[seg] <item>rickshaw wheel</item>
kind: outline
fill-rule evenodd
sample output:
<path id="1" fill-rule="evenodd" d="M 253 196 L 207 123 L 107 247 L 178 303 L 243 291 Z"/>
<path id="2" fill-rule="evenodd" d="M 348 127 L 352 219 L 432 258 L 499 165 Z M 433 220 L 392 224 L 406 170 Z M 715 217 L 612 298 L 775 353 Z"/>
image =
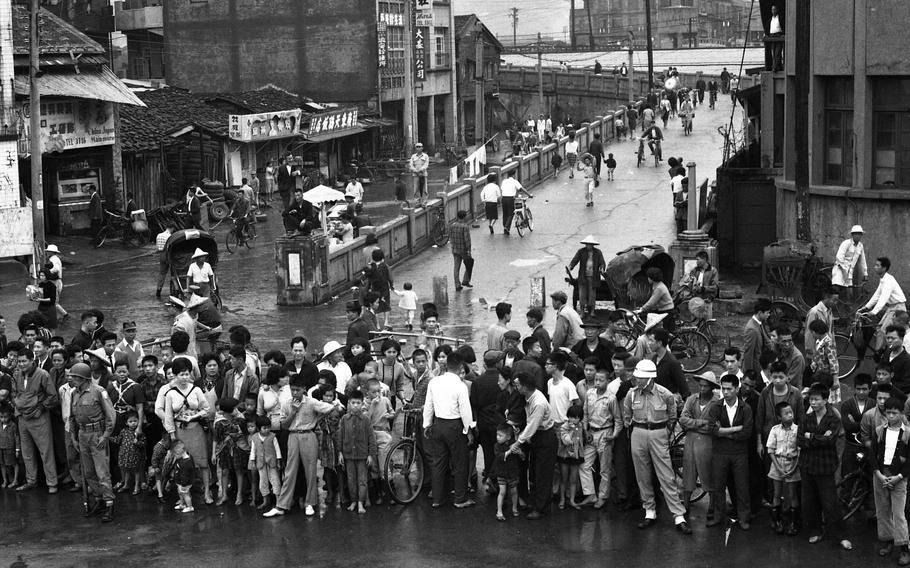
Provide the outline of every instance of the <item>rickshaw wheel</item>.
<path id="1" fill-rule="evenodd" d="M 711 344 L 705 335 L 700 332 L 693 330 L 683 330 L 675 335 L 672 340 L 670 346 L 670 350 L 679 361 L 685 373 L 697 373 L 704 369 L 708 364 L 711 358 Z"/>

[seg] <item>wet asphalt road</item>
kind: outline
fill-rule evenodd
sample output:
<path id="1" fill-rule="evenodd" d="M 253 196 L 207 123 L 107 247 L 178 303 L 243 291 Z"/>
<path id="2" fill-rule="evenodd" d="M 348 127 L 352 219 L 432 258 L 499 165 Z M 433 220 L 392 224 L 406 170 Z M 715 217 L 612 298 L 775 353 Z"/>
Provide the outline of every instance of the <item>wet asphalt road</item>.
<path id="1" fill-rule="evenodd" d="M 331 510 L 323 520 L 296 514 L 273 520 L 260 519 L 250 507 L 207 507 L 198 501 L 195 515 L 180 515 L 148 495 L 119 497 L 115 523 L 107 525 L 81 518 L 81 495 L 65 493 L 52 497 L 41 491 L 24 494 L 0 489 L 0 566 L 8 566 L 20 556 L 28 566 L 344 566 L 364 562 L 374 566 L 619 566 L 889 566 L 875 554 L 875 525 L 852 522 L 856 551 L 843 553 L 829 541 L 810 546 L 803 537 L 775 537 L 767 527 L 767 514 L 761 513 L 749 534 L 734 528 L 726 546 L 724 530 L 704 528 L 705 500 L 693 506 L 693 537 L 678 535 L 665 509 L 659 509 L 660 523 L 646 532 L 635 529 L 642 511 L 558 511 L 539 523 L 520 519 L 497 523 L 493 501 L 469 510 L 432 510 L 424 497 L 408 507 L 372 508 L 366 516 Z M 581 179 L 568 180 L 565 172 L 534 190 L 535 232 L 522 238 L 488 234 L 485 223 L 472 234 L 476 264 L 473 290 L 456 293 L 450 288 L 450 305 L 441 312 L 446 331 L 480 344 L 494 315 L 483 307 L 481 297 L 491 305 L 503 299 L 515 304 L 513 327 L 527 333 L 522 315 L 529 301 L 529 278 L 544 275 L 548 293 L 565 287 L 562 270 L 588 233 L 600 239 L 606 258 L 627 246 L 655 242 L 668 247 L 674 232 L 666 167 L 634 167 L 635 144 L 629 141 L 608 147 L 619 163 L 615 182 L 603 182 L 597 192 L 593 209 L 585 209 Z M 312 309 L 284 308 L 275 305 L 273 249 L 268 237 L 281 229 L 274 215 L 252 250 L 224 256 L 218 270 L 228 308 L 224 325 L 247 324 L 261 350 L 285 346 L 285 339 L 301 331 L 315 346 L 330 338 L 343 339 L 346 324 L 340 302 Z M 119 330 L 121 320 L 136 319 L 142 339 L 168 332 L 172 316 L 154 297 L 155 255 L 91 270 L 75 267 L 67 272 L 64 303 L 73 314 L 95 305 L 109 314 L 108 329 Z M 665 153 L 699 161 L 699 177 L 710 176 L 720 161 L 722 141 L 714 129 L 729 119 L 730 102 L 723 97 L 716 112 L 699 109 L 693 136 L 683 138 L 677 119 L 668 128 Z M 451 254 L 446 248 L 429 251 L 394 268 L 395 282 L 411 281 L 422 299 L 430 296 L 432 276 L 451 273 Z M 19 289 L 0 288 L 0 304 L 10 324 L 29 306 Z M 60 330 L 68 339 L 79 324 L 69 321 Z M 105 261 L 103 249 L 96 253 L 97 263 Z M 548 310 L 546 325 L 552 327 L 553 314 Z M 393 325 L 402 317 L 395 312 Z"/>

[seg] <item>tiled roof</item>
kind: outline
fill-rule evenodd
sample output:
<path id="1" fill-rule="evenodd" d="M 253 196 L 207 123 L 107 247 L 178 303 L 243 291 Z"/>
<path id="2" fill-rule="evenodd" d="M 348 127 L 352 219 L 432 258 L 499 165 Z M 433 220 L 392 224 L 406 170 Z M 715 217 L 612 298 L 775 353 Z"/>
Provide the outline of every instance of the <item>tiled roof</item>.
<path id="1" fill-rule="evenodd" d="M 136 152 L 157 149 L 169 132 L 190 125 L 197 125 L 226 137 L 228 133 L 228 114 L 206 103 L 205 98 L 182 89 L 168 87 L 160 89 L 135 93 L 148 106 L 145 108 L 122 105 L 120 115 L 121 121 L 120 136 L 123 152 Z"/>
<path id="2" fill-rule="evenodd" d="M 238 107 L 249 114 L 253 114 L 286 110 L 301 108 L 308 99 L 280 88 L 273 85 L 267 85 L 256 90 L 234 93 L 219 93 L 207 95 L 207 101 L 223 100 Z"/>
<path id="3" fill-rule="evenodd" d="M 52 54 L 67 54 L 71 51 L 75 54 L 104 54 L 105 50 L 101 45 L 88 37 L 73 26 L 42 8 L 38 14 L 39 26 L 39 51 L 41 55 Z M 15 3 L 12 7 L 12 25 L 14 49 L 14 55 L 28 55 L 30 47 L 30 14 L 29 7 Z"/>

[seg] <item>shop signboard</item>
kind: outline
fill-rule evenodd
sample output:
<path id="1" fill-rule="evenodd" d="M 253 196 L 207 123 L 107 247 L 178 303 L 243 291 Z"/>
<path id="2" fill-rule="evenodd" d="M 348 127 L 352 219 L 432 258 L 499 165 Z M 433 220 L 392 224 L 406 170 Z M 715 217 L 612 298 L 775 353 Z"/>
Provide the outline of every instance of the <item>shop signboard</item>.
<path id="1" fill-rule="evenodd" d="M 113 112 L 113 104 L 105 101 L 74 99 L 43 98 L 41 102 L 41 113 L 40 120 L 42 153 L 61 152 L 74 149 L 116 144 L 116 133 Z M 27 101 L 19 107 L 20 121 L 23 127 L 19 142 L 19 154 L 27 154 L 30 134 L 29 107 Z"/>
<path id="2" fill-rule="evenodd" d="M 300 134 L 300 122 L 302 111 L 297 109 L 244 115 L 229 115 L 229 138 L 243 142 L 255 142 L 273 140 L 296 136 Z"/>
<path id="3" fill-rule="evenodd" d="M 424 34 L 424 28 L 419 27 L 415 27 L 414 46 L 415 72 L 415 77 L 416 81 L 426 81 L 426 68 L 425 64 L 426 48 Z"/>
<path id="4" fill-rule="evenodd" d="M 386 22 L 380 21 L 377 25 L 377 39 L 378 67 L 382 69 L 387 67 L 388 63 L 388 39 L 387 26 Z"/>
<path id="5" fill-rule="evenodd" d="M 352 128 L 358 126 L 358 111 L 355 107 L 351 109 L 345 109 L 312 116 L 307 135 L 312 136 Z"/>

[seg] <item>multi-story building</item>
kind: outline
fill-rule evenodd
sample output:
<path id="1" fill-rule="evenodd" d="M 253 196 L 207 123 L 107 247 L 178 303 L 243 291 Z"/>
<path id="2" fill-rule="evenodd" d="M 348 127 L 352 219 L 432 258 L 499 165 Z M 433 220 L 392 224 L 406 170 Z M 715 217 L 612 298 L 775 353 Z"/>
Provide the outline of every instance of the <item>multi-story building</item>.
<path id="1" fill-rule="evenodd" d="M 463 133 L 466 143 L 470 144 L 488 140 L 492 134 L 494 94 L 498 91 L 498 80 L 500 62 L 503 46 L 475 14 L 455 16 L 456 44 L 456 64 L 457 70 L 459 130 Z"/>
<path id="2" fill-rule="evenodd" d="M 126 60 L 123 76 L 129 79 L 145 81 L 163 80 L 165 76 L 164 57 L 163 0 L 122 0 L 114 3 L 114 16 L 115 28 L 126 38 Z"/>
<path id="3" fill-rule="evenodd" d="M 809 161 L 809 211 L 811 239 L 823 259 L 832 262 L 838 246 L 855 223 L 863 226 L 866 232 L 863 240 L 870 266 L 879 255 L 892 258 L 892 273 L 901 281 L 910 278 L 910 268 L 901 247 L 910 240 L 910 138 L 910 62 L 905 55 L 910 49 L 910 38 L 904 28 L 910 17 L 910 3 L 899 0 L 835 0 L 811 3 L 810 24 L 797 31 L 795 1 L 767 0 L 763 5 L 777 4 L 784 24 L 783 71 L 763 70 L 761 86 L 741 94 L 759 139 L 751 151 L 737 156 L 728 167 L 734 175 L 729 193 L 719 192 L 718 216 L 728 219 L 732 228 L 756 217 L 754 208 L 746 209 L 738 198 L 766 201 L 772 228 L 771 240 L 797 238 L 796 168 L 800 155 Z M 796 33 L 810 34 L 808 108 L 800 112 L 796 98 Z M 808 155 L 796 147 L 796 133 L 800 123 L 808 122 Z M 721 251 L 728 240 L 734 252 L 743 249 L 735 244 L 747 226 L 721 238 Z M 743 254 L 728 256 L 730 263 L 742 264 Z M 747 190 L 741 181 L 746 177 L 753 186 Z M 770 47 L 779 38 L 767 38 Z"/>
<path id="4" fill-rule="evenodd" d="M 417 111 L 417 127 L 414 139 L 422 142 L 431 150 L 443 142 L 455 143 L 457 135 L 453 58 L 455 43 L 452 33 L 452 5 L 448 0 L 427 2 L 428 9 L 416 11 L 415 38 L 405 38 L 404 15 L 404 2 L 399 0 L 379 0 L 378 5 L 379 76 L 383 116 L 404 124 L 405 49 L 413 49 L 415 54 Z M 402 129 L 384 129 L 382 144 L 384 148 L 400 148 L 402 144 Z M 418 31 L 424 40 L 422 50 L 416 47 Z"/>
<path id="5" fill-rule="evenodd" d="M 652 35 L 655 49 L 674 49 L 690 47 L 741 45 L 749 23 L 749 3 L 742 0 L 651 0 Z M 628 40 L 628 31 L 632 32 L 636 38 L 636 43 L 642 43 L 646 36 L 645 5 L 643 0 L 576 0 L 575 9 L 572 14 L 576 45 L 584 47 L 591 45 L 592 34 L 595 47 L 610 47 L 625 44 Z M 760 36 L 760 32 L 754 29 L 749 38 Z"/>

